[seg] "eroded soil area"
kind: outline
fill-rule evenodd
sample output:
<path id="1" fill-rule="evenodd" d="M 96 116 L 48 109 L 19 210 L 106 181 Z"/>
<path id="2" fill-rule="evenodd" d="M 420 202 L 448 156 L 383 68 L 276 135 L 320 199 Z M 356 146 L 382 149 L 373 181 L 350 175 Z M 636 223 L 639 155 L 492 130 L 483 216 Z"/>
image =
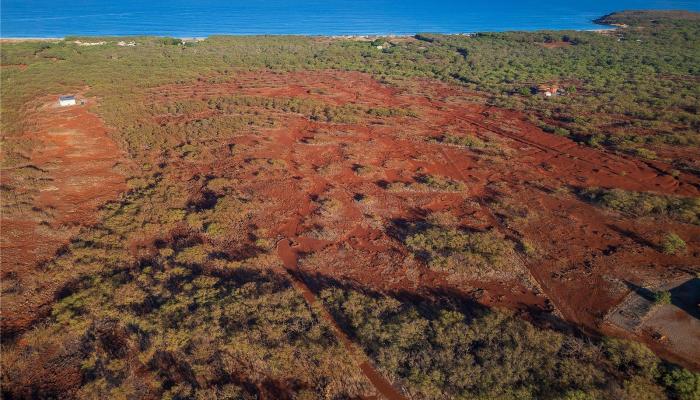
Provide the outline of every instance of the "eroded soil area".
<path id="1" fill-rule="evenodd" d="M 697 271 L 700 227 L 664 219 L 633 218 L 589 204 L 575 195 L 579 188 L 600 187 L 698 197 L 700 180 L 694 175 L 671 173 L 672 168 L 662 162 L 645 162 L 581 145 L 538 129 L 522 113 L 489 107 L 480 96 L 435 81 L 417 80 L 383 84 L 364 74 L 332 71 L 279 74 L 255 72 L 221 80 L 206 80 L 157 88 L 144 101 L 166 106 L 189 100 L 211 105 L 222 99 L 235 97 L 231 107 L 204 107 L 191 112 L 179 110 L 153 116 L 159 125 L 213 126 L 230 114 L 249 112 L 275 120 L 274 127 L 233 131 L 226 141 L 201 142 L 208 150 L 185 153 L 167 160 L 170 178 L 205 182 L 201 189 L 211 200 L 205 206 L 213 208 L 226 187 L 255 207 L 240 228 L 254 238 L 277 242 L 286 238 L 299 258 L 298 269 L 311 289 L 341 282 L 380 291 L 434 296 L 457 295 L 473 298 L 486 305 L 517 310 L 529 316 L 550 313 L 599 333 L 603 315 L 629 293 L 629 281 L 639 286 Z M 498 231 L 515 249 L 501 268 L 457 273 L 432 269 L 406 247 L 405 238 L 432 215 L 448 215 L 455 227 L 476 232 Z M 687 250 L 675 255 L 662 254 L 659 244 L 666 232 L 675 232 L 687 242 Z M 291 98 L 323 105 L 321 114 L 311 116 L 288 105 Z M 339 108 L 352 113 L 352 118 L 333 117 Z M 273 104 L 255 100 L 260 98 L 280 100 Z M 673 353 L 673 342 L 666 348 Z"/>
<path id="2" fill-rule="evenodd" d="M 126 188 L 124 175 L 120 166 L 125 156 L 110 138 L 100 118 L 90 110 L 96 99 L 87 99 L 86 104 L 59 108 L 53 96 L 36 101 L 37 106 L 27 116 L 29 130 L 19 137 L 5 139 L 31 141 L 31 151 L 24 155 L 26 162 L 2 172 L 3 202 L 1 246 L 2 254 L 2 329 L 7 337 L 24 329 L 46 312 L 54 294 L 69 278 L 79 276 L 79 272 L 68 268 L 64 271 L 44 271 L 44 262 L 54 256 L 69 239 L 83 227 L 96 222 L 96 211 L 101 204 L 116 197 Z"/>

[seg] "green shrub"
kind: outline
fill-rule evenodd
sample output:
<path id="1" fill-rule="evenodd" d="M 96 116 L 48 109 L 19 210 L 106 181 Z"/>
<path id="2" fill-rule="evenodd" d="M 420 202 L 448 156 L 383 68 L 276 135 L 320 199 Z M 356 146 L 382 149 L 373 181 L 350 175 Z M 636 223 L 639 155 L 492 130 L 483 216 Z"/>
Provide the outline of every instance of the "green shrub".
<path id="1" fill-rule="evenodd" d="M 417 257 L 425 260 L 431 268 L 440 271 L 460 273 L 474 273 L 480 270 L 490 270 L 497 269 L 505 263 L 513 248 L 512 243 L 504 239 L 494 231 L 482 232 L 472 232 L 464 231 L 454 228 L 431 227 L 407 237 L 405 242 L 408 247 Z"/>
<path id="2" fill-rule="evenodd" d="M 662 377 L 662 381 L 669 391 L 674 399 L 681 400 L 696 400 L 700 399 L 700 374 L 676 367 L 668 367 Z"/>
<path id="3" fill-rule="evenodd" d="M 658 360 L 654 354 L 646 347 L 642 344 L 630 341 L 618 339 L 608 339 L 603 342 L 603 348 L 608 358 L 617 369 L 629 376 L 640 375 L 652 378 L 657 376 Z"/>
<path id="4" fill-rule="evenodd" d="M 671 304 L 672 300 L 671 292 L 667 291 L 660 291 L 655 293 L 654 294 L 654 303 L 658 305 L 660 305 Z"/>
<path id="5" fill-rule="evenodd" d="M 523 253 L 528 256 L 533 256 L 536 254 L 536 250 L 534 246 L 529 241 L 523 240 L 520 243 L 520 247 Z"/>
<path id="6" fill-rule="evenodd" d="M 447 133 L 440 137 L 439 142 L 445 143 L 472 148 L 477 148 L 477 149 L 486 147 L 486 143 L 474 135 L 470 135 L 460 136 L 448 134 Z"/>
<path id="7" fill-rule="evenodd" d="M 202 264 L 207 260 L 208 256 L 208 252 L 206 247 L 202 245 L 195 245 L 197 246 L 188 247 L 181 250 L 175 255 L 175 259 L 178 263 L 187 264 Z"/>
<path id="8" fill-rule="evenodd" d="M 418 176 L 416 180 L 419 184 L 424 185 L 429 188 L 440 191 L 461 191 L 465 189 L 464 183 L 447 177 L 438 176 L 434 175 L 423 174 Z"/>
<path id="9" fill-rule="evenodd" d="M 663 253 L 671 255 L 678 253 L 685 250 L 686 246 L 685 241 L 681 237 L 674 233 L 668 233 L 665 237 L 661 245 Z"/>
<path id="10" fill-rule="evenodd" d="M 570 136 L 570 131 L 567 129 L 559 127 L 555 127 L 553 131 L 554 134 L 559 136 L 566 137 Z"/>
<path id="11" fill-rule="evenodd" d="M 700 224 L 700 198 L 690 197 L 670 196 L 644 192 L 633 192 L 617 189 L 588 188 L 578 191 L 580 197 L 595 204 L 634 216 L 665 216 L 683 222 L 695 224 Z"/>

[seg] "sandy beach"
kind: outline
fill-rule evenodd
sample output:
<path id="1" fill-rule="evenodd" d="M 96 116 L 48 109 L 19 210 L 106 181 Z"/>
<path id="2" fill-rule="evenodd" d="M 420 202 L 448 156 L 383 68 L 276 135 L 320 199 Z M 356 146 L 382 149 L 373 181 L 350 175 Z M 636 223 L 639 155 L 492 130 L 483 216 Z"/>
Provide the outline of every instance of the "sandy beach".
<path id="1" fill-rule="evenodd" d="M 33 41 L 46 41 L 55 42 L 64 40 L 64 38 L 52 37 L 43 37 L 45 38 L 39 37 L 18 38 L 12 37 L 4 38 L 0 37 L 0 43 L 15 43 Z"/>

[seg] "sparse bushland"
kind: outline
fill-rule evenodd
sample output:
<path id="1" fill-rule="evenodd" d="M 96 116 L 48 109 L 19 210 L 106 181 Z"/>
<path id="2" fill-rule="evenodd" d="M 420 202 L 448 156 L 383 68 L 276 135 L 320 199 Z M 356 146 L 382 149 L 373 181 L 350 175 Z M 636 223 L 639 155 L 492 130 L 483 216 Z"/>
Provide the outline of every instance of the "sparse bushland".
<path id="1" fill-rule="evenodd" d="M 22 335 L 22 346 L 3 346 L 2 394 L 15 398 L 113 398 L 117 397 L 208 398 L 253 398 L 277 393 L 312 398 L 350 398 L 371 393 L 371 389 L 316 311 L 310 308 L 285 275 L 269 265 L 272 261 L 254 240 L 255 233 L 242 222 L 253 205 L 227 187 L 226 179 L 210 180 L 222 192 L 215 196 L 206 190 L 188 195 L 183 183 L 156 172 L 118 201 L 104 207 L 102 224 L 80 233 L 60 256 L 46 266 L 46 274 L 59 270 L 84 271 L 58 291 L 49 319 Z M 213 222 L 222 224 L 216 229 L 211 228 Z"/>
<path id="2" fill-rule="evenodd" d="M 611 189 L 591 188 L 578 191 L 580 197 L 595 204 L 633 216 L 664 216 L 682 222 L 694 224 L 700 224 L 700 198 L 671 196 L 642 192 L 632 192 L 619 189 Z"/>
<path id="3" fill-rule="evenodd" d="M 352 169 L 354 173 L 358 176 L 367 176 L 374 172 L 375 170 L 376 169 L 371 166 L 357 165 L 354 165 Z"/>
<path id="4" fill-rule="evenodd" d="M 416 177 L 416 182 L 427 187 L 431 189 L 442 191 L 463 191 L 465 187 L 463 183 L 459 181 L 446 177 L 428 174 L 422 174 Z"/>
<path id="5" fill-rule="evenodd" d="M 35 272 L 38 287 L 51 293 L 47 319 L 2 344 L 2 396 L 9 398 L 118 398 L 122 397 L 203 398 L 273 398 L 280 393 L 301 398 L 355 398 L 372 393 L 356 368 L 315 311 L 307 306 L 285 277 L 274 274 L 271 243 L 249 220 L 261 200 L 236 190 L 235 176 L 217 176 L 201 161 L 212 155 L 220 163 L 246 149 L 233 141 L 239 133 L 280 126 L 280 114 L 296 113 L 318 124 L 417 117 L 410 109 L 331 105 L 313 100 L 226 95 L 210 99 L 149 101 L 161 85 L 189 85 L 202 79 L 211 84 L 226 84 L 241 71 L 266 70 L 274 73 L 305 69 L 331 69 L 368 72 L 384 82 L 406 77 L 426 77 L 459 84 L 480 94 L 479 101 L 529 112 L 554 132 L 593 145 L 631 151 L 644 158 L 659 144 L 695 149 L 698 144 L 698 22 L 690 19 L 663 19 L 652 24 L 643 16 L 644 29 L 624 31 L 624 41 L 590 32 L 507 32 L 464 36 L 420 35 L 376 53 L 367 42 L 296 37 L 213 37 L 181 47 L 177 39 L 138 37 L 134 48 L 119 48 L 114 44 L 124 38 L 108 38 L 109 45 L 85 48 L 66 41 L 3 43 L 0 53 L 1 64 L 27 64 L 27 69 L 2 68 L 0 126 L 3 136 L 3 172 L 16 168 L 31 192 L 42 179 L 42 173 L 24 165 L 34 143 L 22 134 L 32 129 L 25 113 L 46 96 L 89 89 L 86 94 L 100 99 L 96 110 L 111 129 L 112 136 L 136 163 L 146 167 L 128 180 L 130 190 L 119 201 L 104 206 L 97 224 L 83 229 L 59 254 Z M 698 374 L 661 364 L 646 351 L 628 344 L 591 345 L 574 337 L 537 329 L 513 315 L 418 306 L 390 298 L 330 289 L 323 294 L 327 304 L 384 371 L 403 382 L 418 398 L 654 398 L 698 399 Z M 498 268 L 507 264 L 514 245 L 494 232 L 467 232 L 445 218 L 434 218 L 432 227 L 412 232 L 406 243 L 433 268 L 458 272 Z M 638 210 L 698 224 L 697 201 L 636 193 L 629 202 L 613 198 L 612 207 L 635 216 Z M 547 100 L 518 89 L 547 81 L 565 81 L 569 95 Z M 278 173 L 286 167 L 278 160 L 258 157 L 240 166 L 264 175 Z M 2 207 L 27 210 L 29 197 L 3 185 Z M 462 190 L 458 183 L 439 177 L 424 177 L 420 190 Z M 547 50 L 540 43 L 568 35 L 571 47 Z M 29 291 L 3 284 L 3 299 Z M 357 166 L 353 171 L 364 176 L 374 173 L 371 166 Z M 460 146 L 479 147 L 481 143 L 447 138 Z M 679 162 L 678 169 L 692 169 L 687 160 Z"/>
<path id="6" fill-rule="evenodd" d="M 398 117 L 403 116 L 414 117 L 418 117 L 418 114 L 414 111 L 410 109 L 397 108 L 385 107 L 371 107 L 366 110 L 366 114 L 377 117 Z"/>
<path id="7" fill-rule="evenodd" d="M 212 37 L 187 47 L 166 45 L 162 38 L 135 38 L 136 48 L 116 48 L 115 43 L 124 38 L 104 38 L 109 45 L 86 48 L 64 41 L 55 43 L 31 42 L 4 44 L 0 60 L 3 65 L 28 64 L 27 70 L 3 69 L 3 86 L 2 132 L 18 132 L 21 128 L 19 111 L 24 103 L 48 92 L 56 93 L 89 85 L 92 93 L 102 98 L 102 114 L 111 126 L 122 126 L 140 108 L 132 101 L 143 89 L 169 83 L 184 83 L 198 78 L 223 83 L 237 71 L 264 68 L 277 71 L 308 69 L 336 69 L 369 72 L 380 78 L 420 76 L 454 82 L 489 95 L 489 103 L 527 111 L 555 131 L 583 143 L 614 148 L 641 148 L 643 158 L 660 142 L 675 146 L 698 146 L 697 78 L 700 53 L 697 40 L 700 24 L 696 13 L 676 14 L 616 14 L 612 16 L 634 26 L 619 32 L 620 37 L 589 32 L 516 32 L 475 34 L 471 37 L 421 34 L 416 41 L 402 41 L 381 52 L 372 51 L 371 42 L 337 40 L 323 41 L 302 37 Z M 534 84 L 556 82 L 567 89 L 567 95 L 547 99 L 527 92 Z M 154 145 L 149 128 L 135 123 L 126 139 L 132 148 L 144 144 Z M 326 120 L 342 120 L 355 117 L 356 111 L 341 109 L 317 109 L 309 115 Z M 385 115 L 411 115 L 410 110 L 378 108 L 367 113 Z M 543 42 L 564 38 L 573 45 L 554 49 L 541 46 Z M 677 160 L 680 167 L 693 169 L 692 160 Z M 630 135 L 630 127 L 644 132 Z M 55 76 L 63 77 L 59 84 Z"/>
<path id="8" fill-rule="evenodd" d="M 417 35 L 429 49 L 441 47 L 453 50 L 455 67 L 461 62 L 457 54 L 463 54 L 467 66 L 454 68 L 453 77 L 468 86 L 493 93 L 492 103 L 504 107 L 527 111 L 539 117 L 540 124 L 546 131 L 568 137 L 578 142 L 631 152 L 641 157 L 648 157 L 660 142 L 675 146 L 697 146 L 698 135 L 697 94 L 689 94 L 697 84 L 699 44 L 696 39 L 700 25 L 697 13 L 683 13 L 684 18 L 677 18 L 677 13 L 640 13 L 631 18 L 625 13 L 613 15 L 631 26 L 611 35 L 590 36 L 579 32 L 539 32 L 541 42 L 556 39 L 565 40 L 572 45 L 556 49 L 538 48 L 531 33 L 485 33 L 466 38 L 438 35 Z M 542 82 L 554 82 L 566 88 L 566 95 L 546 99 L 540 95 L 533 95 L 530 89 Z M 682 160 L 671 160 L 686 168 L 697 169 L 697 164 L 689 158 Z M 663 90 L 670 85 L 678 85 L 677 92 Z M 657 82 L 645 81 L 652 76 L 659 77 Z M 488 46 L 492 51 L 482 54 L 483 46 Z M 691 134 L 679 134 L 679 141 L 672 138 L 683 131 Z M 637 30 L 636 24 L 644 25 Z M 630 129 L 638 131 L 631 135 Z M 615 53 L 606 52 L 615 48 Z"/>
<path id="9" fill-rule="evenodd" d="M 353 289 L 328 288 L 321 291 L 321 298 L 334 315 L 350 332 L 384 373 L 401 383 L 415 398 L 432 399 L 590 399 L 649 398 L 691 399 L 700 394 L 697 374 L 664 364 L 649 350 L 640 344 L 614 339 L 598 342 L 583 339 L 536 327 L 510 314 L 485 310 L 476 305 L 464 305 L 459 308 L 439 306 L 426 302 L 415 304 L 385 295 L 377 294 L 369 295 Z"/>
<path id="10" fill-rule="evenodd" d="M 476 149 L 480 149 L 486 147 L 487 145 L 486 143 L 474 135 L 466 135 L 462 136 L 446 133 L 438 138 L 432 140 L 436 142 L 471 148 Z"/>

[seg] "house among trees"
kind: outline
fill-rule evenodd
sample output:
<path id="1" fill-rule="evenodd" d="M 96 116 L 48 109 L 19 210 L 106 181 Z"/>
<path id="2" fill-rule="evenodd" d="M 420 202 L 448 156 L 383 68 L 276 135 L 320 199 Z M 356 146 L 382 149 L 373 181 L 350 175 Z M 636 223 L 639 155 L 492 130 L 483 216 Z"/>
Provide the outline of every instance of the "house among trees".
<path id="1" fill-rule="evenodd" d="M 67 95 L 65 96 L 60 96 L 59 99 L 59 105 L 62 107 L 76 105 L 76 100 L 75 96 L 71 95 Z"/>
<path id="2" fill-rule="evenodd" d="M 542 84 L 544 85 L 539 85 L 537 88 L 537 92 L 540 93 L 546 97 L 549 97 L 566 94 L 565 90 L 556 85 L 546 85 Z"/>

